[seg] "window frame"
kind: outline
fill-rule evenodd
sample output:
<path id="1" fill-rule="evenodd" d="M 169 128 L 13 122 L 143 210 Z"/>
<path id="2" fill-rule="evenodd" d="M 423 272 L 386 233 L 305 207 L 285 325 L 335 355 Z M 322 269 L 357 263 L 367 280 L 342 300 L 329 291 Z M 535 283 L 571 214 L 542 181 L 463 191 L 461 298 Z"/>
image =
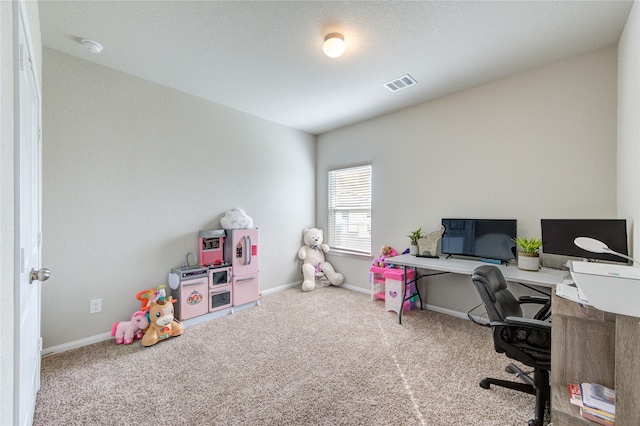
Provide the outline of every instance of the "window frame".
<path id="1" fill-rule="evenodd" d="M 371 247 L 372 233 L 371 227 L 372 223 L 371 213 L 372 209 L 373 169 L 371 162 L 347 165 L 330 168 L 327 172 L 327 232 L 326 239 L 332 253 L 368 258 L 370 259 L 372 255 Z M 355 185 L 355 189 L 361 191 L 363 190 L 368 197 L 368 204 L 360 204 L 357 199 L 338 197 L 352 205 L 337 205 L 340 201 L 336 199 L 335 188 L 336 173 L 353 171 L 354 172 L 361 172 L 356 169 L 366 169 L 365 173 L 368 172 L 364 182 L 352 181 L 343 182 L 343 184 Z M 336 230 L 336 213 L 339 210 L 347 213 L 346 223 L 344 220 L 341 226 L 349 228 L 365 225 L 368 236 L 362 240 L 357 236 L 342 235 L 342 241 L 336 240 L 337 234 L 343 234 Z M 364 188 L 357 188 L 361 183 Z M 366 186 L 368 178 L 368 189 Z"/>

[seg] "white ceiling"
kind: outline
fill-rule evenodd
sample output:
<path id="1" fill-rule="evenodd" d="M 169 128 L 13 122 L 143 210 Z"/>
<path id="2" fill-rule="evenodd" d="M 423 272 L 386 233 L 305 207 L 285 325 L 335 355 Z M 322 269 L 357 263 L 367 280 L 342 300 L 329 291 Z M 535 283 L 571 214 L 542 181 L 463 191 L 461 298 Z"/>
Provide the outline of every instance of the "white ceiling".
<path id="1" fill-rule="evenodd" d="M 212 1 L 39 1 L 42 45 L 96 63 L 309 133 L 317 134 L 427 101 L 542 65 L 614 44 L 618 41 L 632 6 L 632 1 L 595 1 Z M 324 36 L 331 32 L 343 33 L 347 46 L 346 54 L 336 59 L 326 58 L 321 49 Z M 417 80 L 417 85 L 393 93 L 382 85 L 407 73 Z M 100 55 L 91 54 L 79 43 L 81 38 L 94 39 L 105 46 Z"/>

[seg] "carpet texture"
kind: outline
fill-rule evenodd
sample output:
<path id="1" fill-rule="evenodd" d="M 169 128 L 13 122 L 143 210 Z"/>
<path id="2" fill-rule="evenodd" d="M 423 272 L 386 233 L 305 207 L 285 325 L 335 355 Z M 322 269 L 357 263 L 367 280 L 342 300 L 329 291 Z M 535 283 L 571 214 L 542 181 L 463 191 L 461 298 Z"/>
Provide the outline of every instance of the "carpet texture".
<path id="1" fill-rule="evenodd" d="M 503 370 L 509 361 L 505 356 L 494 352 L 490 329 L 448 315 L 418 310 L 405 312 L 402 325 L 398 325 L 397 314 L 384 311 L 384 301 L 371 301 L 368 295 L 334 287 L 324 287 L 308 293 L 295 288 L 261 297 L 259 306 L 187 328 L 183 335 L 146 348 L 137 342 L 129 346 L 117 345 L 111 340 L 49 356 L 42 360 L 42 379 L 36 405 L 34 425 L 387 425 L 524 425 L 533 416 L 535 401 L 533 396 L 502 388 L 481 389 L 477 383 L 485 376 L 514 379 Z"/>

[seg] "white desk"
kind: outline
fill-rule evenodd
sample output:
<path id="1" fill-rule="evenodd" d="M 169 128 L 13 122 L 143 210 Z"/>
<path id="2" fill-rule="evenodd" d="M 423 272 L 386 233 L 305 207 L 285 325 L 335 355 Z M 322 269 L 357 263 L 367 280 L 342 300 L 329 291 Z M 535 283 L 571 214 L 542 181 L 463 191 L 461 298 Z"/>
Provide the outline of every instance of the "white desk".
<path id="1" fill-rule="evenodd" d="M 474 260 L 435 258 L 423 258 L 408 254 L 404 254 L 398 256 L 387 258 L 387 262 L 395 265 L 402 266 L 406 273 L 406 268 L 414 268 L 416 271 L 416 291 L 419 292 L 417 282 L 422 277 L 429 276 L 429 274 L 423 275 L 417 274 L 417 269 L 423 269 L 431 271 L 435 271 L 433 275 L 440 273 L 453 273 L 471 276 L 474 269 L 483 265 L 491 265 L 493 264 Z M 561 283 L 568 272 L 544 268 L 538 271 L 525 271 L 518 268 L 517 265 L 492 265 L 499 268 L 507 281 L 550 288 L 555 284 Z M 403 300 L 405 295 L 407 281 L 405 272 L 405 284 L 403 287 Z M 400 309 L 399 316 L 399 321 L 401 324 L 402 316 L 402 309 Z M 418 293 L 421 303 L 422 299 Z"/>

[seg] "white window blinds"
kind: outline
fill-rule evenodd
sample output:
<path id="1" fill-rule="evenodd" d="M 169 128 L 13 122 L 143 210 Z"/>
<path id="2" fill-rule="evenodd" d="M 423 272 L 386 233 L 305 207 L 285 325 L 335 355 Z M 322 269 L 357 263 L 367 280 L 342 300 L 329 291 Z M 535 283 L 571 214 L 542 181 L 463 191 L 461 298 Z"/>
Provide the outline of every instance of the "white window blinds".
<path id="1" fill-rule="evenodd" d="M 328 243 L 331 248 L 362 254 L 371 254 L 371 165 L 338 169 L 329 171 L 328 198 L 328 218 L 329 224 Z"/>

